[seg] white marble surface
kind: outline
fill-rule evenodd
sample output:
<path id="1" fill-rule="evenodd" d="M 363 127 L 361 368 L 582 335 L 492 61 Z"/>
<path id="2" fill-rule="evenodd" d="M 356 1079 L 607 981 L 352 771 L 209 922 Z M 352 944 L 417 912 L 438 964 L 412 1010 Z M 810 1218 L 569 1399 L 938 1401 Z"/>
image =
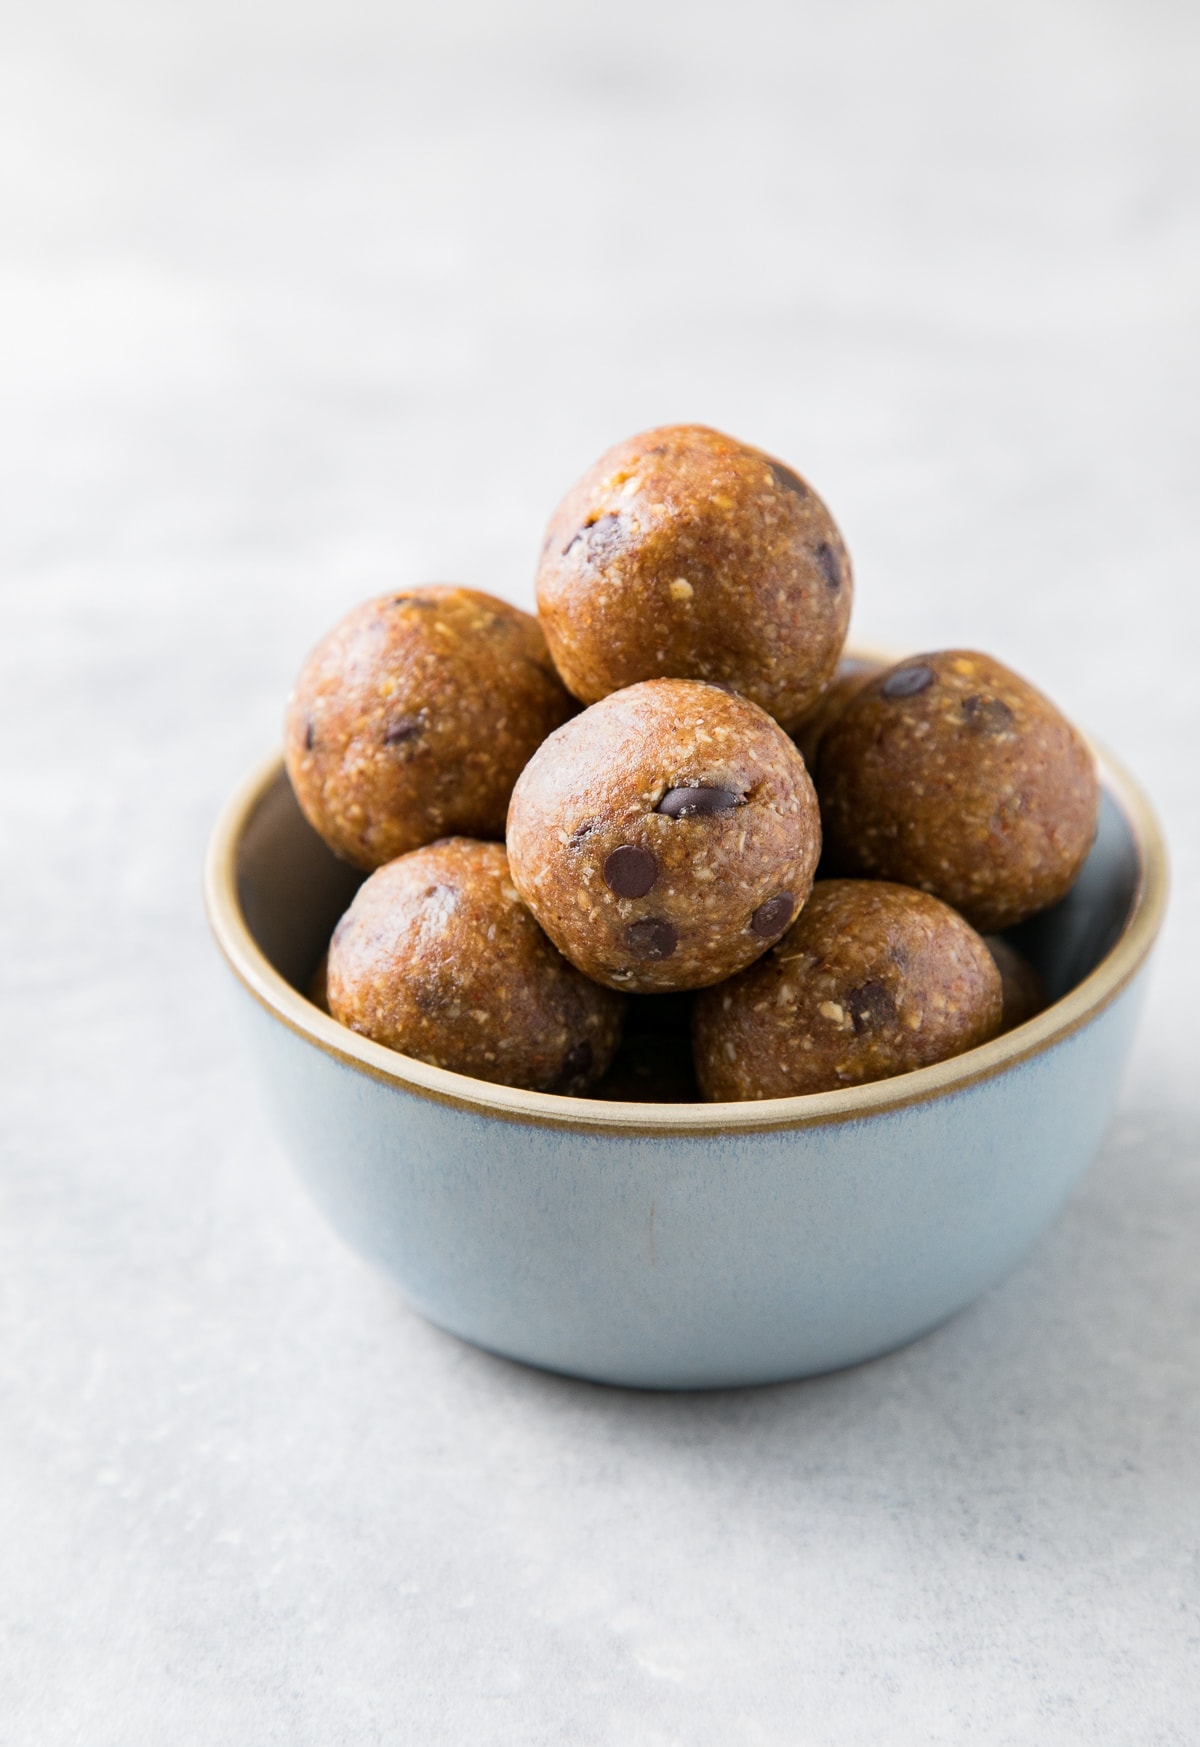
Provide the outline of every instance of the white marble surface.
<path id="1" fill-rule="evenodd" d="M 642 1747 L 867 1742 L 1190 1747 L 1200 1736 L 1200 1366 L 1196 589 L 1200 460 L 1199 18 L 1186 4 L 1035 0 L 1000 6 L 553 4 L 44 4 L 0 12 L 0 874 L 3 983 L 0 1214 L 0 1739 L 17 1747 L 397 1742 Z M 669 418 L 702 418 L 778 450 L 811 476 L 835 508 L 858 564 L 857 634 L 913 647 L 974 642 L 1024 668 L 1128 759 L 1162 806 L 1177 863 L 1173 916 L 1118 1123 L 1068 1211 L 1015 1278 L 938 1334 L 889 1361 L 805 1385 L 704 1398 L 650 1398 L 570 1384 L 489 1359 L 426 1327 L 332 1239 L 297 1190 L 260 1117 L 198 901 L 201 849 L 224 791 L 276 735 L 281 699 L 307 645 L 355 599 L 403 580 L 457 578 L 526 601 L 542 523 L 559 492 L 610 440 Z"/>

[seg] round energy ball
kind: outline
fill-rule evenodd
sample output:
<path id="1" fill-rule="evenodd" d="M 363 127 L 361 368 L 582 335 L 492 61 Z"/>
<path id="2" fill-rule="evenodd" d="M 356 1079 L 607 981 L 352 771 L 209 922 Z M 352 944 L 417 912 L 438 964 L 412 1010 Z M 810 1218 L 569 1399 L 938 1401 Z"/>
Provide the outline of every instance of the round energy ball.
<path id="1" fill-rule="evenodd" d="M 537 576 L 538 611 L 553 658 L 570 691 L 587 703 L 652 677 L 685 677 L 725 683 L 752 699 L 790 730 L 813 708 L 833 674 L 849 622 L 853 573 L 843 539 L 821 499 L 795 472 L 769 456 L 706 427 L 682 425 L 655 429 L 616 445 L 567 494 L 551 519 Z"/>
<path id="2" fill-rule="evenodd" d="M 304 815 L 337 855 L 369 871 L 444 834 L 501 839 L 512 784 L 536 746 L 576 708 L 552 668 L 541 631 L 532 616 L 477 590 L 429 585 L 384 595 L 354 609 L 328 634 L 307 659 L 286 708 L 285 759 L 289 777 Z"/>
<path id="3" fill-rule="evenodd" d="M 831 880 L 817 882 L 808 903 L 786 936 L 765 957 L 723 987 L 707 990 L 695 1000 L 693 1032 L 697 1076 L 705 1098 L 716 1101 L 762 1099 L 812 1093 L 874 1081 L 946 1059 L 991 1039 L 1001 1029 L 1001 976 L 983 940 L 950 907 L 923 892 L 882 881 Z"/>
<path id="4" fill-rule="evenodd" d="M 614 988 L 649 994 L 713 984 L 749 964 L 782 934 L 808 895 L 821 846 L 817 800 L 800 755 L 786 734 L 755 703 L 730 692 L 692 680 L 658 679 L 610 695 L 558 729 L 533 756 L 514 789 L 508 822 L 508 846 L 514 882 L 535 916 L 562 952 L 587 975 Z"/>
<path id="5" fill-rule="evenodd" d="M 328 953 L 327 990 L 331 1015 L 349 1028 L 416 1059 L 484 1080 L 548 1092 L 582 1094 L 605 1075 L 620 1041 L 623 999 L 586 979 L 556 951 L 517 896 L 503 846 L 454 837 L 408 853 L 375 872 L 360 889 L 334 933 Z"/>
<path id="6" fill-rule="evenodd" d="M 1043 695 L 1016 674 L 986 655 L 958 650 L 915 656 L 874 677 L 851 698 L 819 743 L 817 778 L 829 866 L 838 872 L 901 881 L 943 897 L 981 931 L 1000 931 L 1059 900 L 1073 884 L 1092 844 L 1098 819 L 1099 789 L 1093 756 L 1082 736 Z"/>

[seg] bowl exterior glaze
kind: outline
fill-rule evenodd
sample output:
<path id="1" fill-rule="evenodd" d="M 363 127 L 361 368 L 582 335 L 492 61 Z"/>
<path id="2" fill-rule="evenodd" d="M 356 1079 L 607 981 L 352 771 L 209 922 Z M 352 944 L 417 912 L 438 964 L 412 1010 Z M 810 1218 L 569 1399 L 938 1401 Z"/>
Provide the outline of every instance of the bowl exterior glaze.
<path id="1" fill-rule="evenodd" d="M 612 1384 L 673 1389 L 755 1384 L 815 1374 L 871 1358 L 929 1331 L 1003 1277 L 1034 1243 L 1094 1154 L 1110 1115 L 1142 997 L 1143 972 L 1095 1017 L 1049 1048 L 955 1091 L 796 1130 L 640 1134 L 532 1124 L 438 1101 L 377 1079 L 313 1046 L 250 998 L 243 1001 L 249 1036 L 281 1141 L 314 1199 L 346 1242 L 393 1276 L 410 1302 L 433 1322 L 480 1346 L 538 1366 Z"/>

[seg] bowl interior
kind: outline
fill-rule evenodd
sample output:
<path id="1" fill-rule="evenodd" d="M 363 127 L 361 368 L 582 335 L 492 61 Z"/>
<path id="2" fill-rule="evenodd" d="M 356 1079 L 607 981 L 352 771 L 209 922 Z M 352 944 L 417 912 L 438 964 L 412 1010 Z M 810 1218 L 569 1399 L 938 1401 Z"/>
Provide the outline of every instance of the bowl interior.
<path id="1" fill-rule="evenodd" d="M 251 936 L 272 967 L 303 997 L 334 927 L 366 876 L 337 859 L 303 817 L 281 766 L 250 811 L 236 849 L 236 885 L 239 904 Z M 1058 1001 L 1093 971 L 1117 943 L 1132 913 L 1144 873 L 1134 831 L 1109 782 L 1104 782 L 1097 838 L 1076 886 L 1062 902 L 1010 932 L 1009 937 L 1039 971 L 1052 1001 Z"/>

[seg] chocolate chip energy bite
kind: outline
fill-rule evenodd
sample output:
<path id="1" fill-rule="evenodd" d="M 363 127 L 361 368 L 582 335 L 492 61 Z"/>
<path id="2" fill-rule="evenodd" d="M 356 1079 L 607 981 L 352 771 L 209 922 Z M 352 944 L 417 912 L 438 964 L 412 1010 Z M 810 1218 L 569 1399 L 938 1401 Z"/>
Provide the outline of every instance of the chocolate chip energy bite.
<path id="1" fill-rule="evenodd" d="M 330 1012 L 343 1025 L 411 1057 L 484 1080 L 539 1090 L 577 1095 L 587 1091 L 607 1070 L 620 1040 L 622 997 L 587 980 L 557 952 L 519 899 L 502 845 L 453 837 L 395 859 L 366 880 L 335 931 L 329 951 L 327 986 Z"/>
<path id="2" fill-rule="evenodd" d="M 363 604 L 346 616 L 309 655 L 288 703 L 285 720 L 285 758 L 289 777 L 306 818 L 339 856 L 368 871 L 444 834 L 500 839 L 513 782 L 534 750 L 575 708 L 553 670 L 541 631 L 533 617 L 484 593 L 457 587 L 427 586 L 394 592 Z"/>
<path id="3" fill-rule="evenodd" d="M 871 680 L 852 698 L 821 740 L 816 771 L 829 865 L 841 873 L 874 876 L 910 884 L 942 897 L 982 930 L 999 931 L 1061 899 L 1077 877 L 1096 833 L 1100 792 L 1094 759 L 1082 736 L 1041 693 L 999 662 L 979 653 L 955 650 L 912 657 Z"/>
<path id="4" fill-rule="evenodd" d="M 947 904 L 911 888 L 880 881 L 833 880 L 817 882 L 807 905 L 785 937 L 764 958 L 724 986 L 704 991 L 695 1001 L 693 1031 L 697 1075 L 705 1098 L 717 1101 L 759 1099 L 805 1094 L 871 1082 L 952 1057 L 995 1036 L 1001 1025 L 1001 976 L 983 940 Z"/>
<path id="5" fill-rule="evenodd" d="M 772 719 L 746 698 L 696 681 L 660 678 L 611 694 L 560 728 L 534 755 L 514 789 L 508 822 L 508 846 L 514 882 L 543 928 L 580 971 L 612 987 L 647 994 L 716 983 L 754 960 L 782 934 L 808 895 L 820 850 L 820 827 L 815 795 L 799 752 Z"/>
<path id="6" fill-rule="evenodd" d="M 551 518 L 537 577 L 538 611 L 552 655 L 569 689 L 587 704 L 636 682 L 655 677 L 687 677 L 728 684 L 763 707 L 788 730 L 800 723 L 829 683 L 845 638 L 851 606 L 852 572 L 844 542 L 825 505 L 804 479 L 768 455 L 703 426 L 680 425 L 651 430 L 614 447 L 569 492 Z"/>

